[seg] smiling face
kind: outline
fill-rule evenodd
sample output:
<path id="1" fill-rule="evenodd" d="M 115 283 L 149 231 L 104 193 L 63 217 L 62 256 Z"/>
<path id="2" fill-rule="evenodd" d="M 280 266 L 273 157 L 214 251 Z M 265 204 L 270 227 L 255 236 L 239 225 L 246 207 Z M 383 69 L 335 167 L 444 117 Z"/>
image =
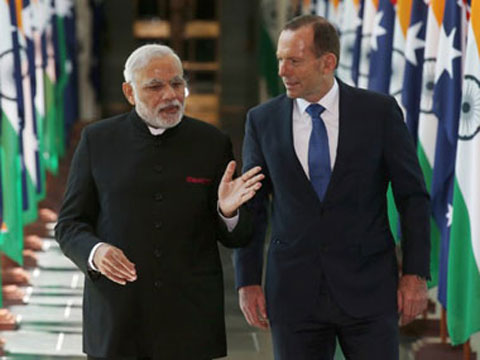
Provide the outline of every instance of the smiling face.
<path id="1" fill-rule="evenodd" d="M 168 55 L 158 58 L 154 58 L 144 67 L 138 70 L 134 75 L 133 84 L 129 83 L 124 83 L 122 88 L 127 99 L 135 108 L 139 116 L 152 127 L 161 128 L 170 128 L 178 124 L 181 120 L 184 112 L 185 92 L 186 83 L 183 77 L 182 69 L 174 57 Z"/>
<path id="2" fill-rule="evenodd" d="M 287 94 L 290 98 L 302 98 L 310 102 L 316 102 L 326 94 L 333 84 L 336 57 L 331 53 L 325 53 L 318 57 L 314 51 L 314 34 L 312 26 L 305 26 L 294 30 L 285 30 L 281 32 L 278 42 L 277 49 L 277 56 L 279 68 L 279 74 L 286 88 Z"/>

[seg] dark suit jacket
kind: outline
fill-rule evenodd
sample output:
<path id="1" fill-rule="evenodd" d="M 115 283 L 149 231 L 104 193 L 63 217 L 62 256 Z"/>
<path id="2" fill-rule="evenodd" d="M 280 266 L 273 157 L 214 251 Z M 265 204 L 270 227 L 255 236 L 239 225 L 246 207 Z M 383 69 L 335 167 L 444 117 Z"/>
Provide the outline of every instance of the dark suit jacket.
<path id="1" fill-rule="evenodd" d="M 308 318 L 321 287 L 326 286 L 337 304 L 351 316 L 360 317 L 396 311 L 396 293 L 398 272 L 393 240 L 388 221 L 386 196 L 387 186 L 391 183 L 402 222 L 403 273 L 429 276 L 429 199 L 411 138 L 403 121 L 401 111 L 393 98 L 348 86 L 339 81 L 339 135 L 337 155 L 332 175 L 324 200 L 320 202 L 295 153 L 292 132 L 293 100 L 282 95 L 248 112 L 243 152 L 244 170 L 261 165 L 266 176 L 262 189 L 249 204 L 254 218 L 254 235 L 249 247 L 235 251 L 236 280 L 238 287 L 261 283 L 264 242 L 266 232 L 268 207 L 271 197 L 271 242 L 268 250 L 265 288 L 269 318 L 275 321 L 299 321 Z"/>
<path id="2" fill-rule="evenodd" d="M 226 355 L 222 271 L 216 240 L 228 247 L 244 245 L 248 240 L 251 226 L 245 213 L 241 211 L 239 224 L 232 233 L 228 232 L 216 209 L 218 184 L 228 161 L 232 159 L 231 140 L 212 126 L 185 116 L 179 125 L 158 136 L 153 136 L 140 118 L 133 112 L 99 122 L 85 128 L 72 163 L 65 197 L 56 230 L 56 237 L 64 253 L 86 274 L 84 297 L 84 351 L 94 357 L 146 356 L 165 359 L 215 358 Z M 87 259 L 92 247 L 101 241 L 118 246 L 136 266 L 138 280 L 123 287 L 87 269 Z"/>

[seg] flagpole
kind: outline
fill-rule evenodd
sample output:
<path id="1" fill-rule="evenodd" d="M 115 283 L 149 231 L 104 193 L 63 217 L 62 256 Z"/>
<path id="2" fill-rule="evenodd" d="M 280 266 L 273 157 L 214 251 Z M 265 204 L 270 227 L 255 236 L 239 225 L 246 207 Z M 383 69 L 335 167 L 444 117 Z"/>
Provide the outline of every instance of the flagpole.
<path id="1" fill-rule="evenodd" d="M 463 359 L 466 360 L 470 360 L 471 358 L 471 354 L 470 337 L 463 345 Z"/>
<path id="2" fill-rule="evenodd" d="M 447 343 L 447 332 L 446 315 L 446 311 L 444 307 L 442 306 L 441 312 L 440 325 L 440 337 L 442 345 Z"/>

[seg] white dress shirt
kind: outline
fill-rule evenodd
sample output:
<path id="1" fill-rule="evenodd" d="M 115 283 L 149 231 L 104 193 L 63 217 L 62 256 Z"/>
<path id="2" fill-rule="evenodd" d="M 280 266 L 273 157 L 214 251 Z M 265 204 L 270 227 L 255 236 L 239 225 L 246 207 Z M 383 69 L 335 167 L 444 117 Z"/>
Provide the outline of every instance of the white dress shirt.
<path id="1" fill-rule="evenodd" d="M 312 129 L 312 117 L 305 111 L 311 103 L 301 98 L 297 98 L 294 102 L 292 120 L 293 122 L 292 127 L 294 147 L 297 157 L 309 179 L 308 152 L 309 142 Z M 324 107 L 325 111 L 320 115 L 326 127 L 329 144 L 330 159 L 332 170 L 335 162 L 338 144 L 339 126 L 339 87 L 335 78 L 334 83 L 332 87 L 317 103 Z"/>
<path id="2" fill-rule="evenodd" d="M 238 223 L 239 217 L 238 210 L 236 215 L 231 218 L 227 218 L 223 216 L 223 215 L 220 211 L 218 203 L 217 204 L 217 210 L 220 217 L 224 222 L 229 232 L 232 232 Z M 98 242 L 92 249 L 89 255 L 88 260 L 88 265 L 91 270 L 98 271 L 96 267 L 93 262 L 93 258 L 97 249 L 101 245 L 105 242 Z M 164 133 L 166 129 L 164 128 L 154 128 L 148 125 L 148 128 L 152 135 L 160 135 Z"/>

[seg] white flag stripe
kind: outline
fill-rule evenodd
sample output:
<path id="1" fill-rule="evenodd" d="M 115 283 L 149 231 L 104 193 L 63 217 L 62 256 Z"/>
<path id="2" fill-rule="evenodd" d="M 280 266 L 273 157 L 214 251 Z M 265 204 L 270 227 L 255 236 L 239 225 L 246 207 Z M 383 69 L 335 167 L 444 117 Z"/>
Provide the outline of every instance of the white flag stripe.
<path id="1" fill-rule="evenodd" d="M 480 132 L 470 140 L 458 142 L 456 170 L 457 180 L 466 204 L 470 220 L 472 248 L 474 252 L 474 256 L 480 273 L 480 162 L 478 158 L 480 151 Z M 465 79 L 470 75 L 480 81 L 480 59 L 478 45 L 476 43 L 472 27 L 470 25 L 469 29 L 466 61 L 465 66 Z M 477 108 L 470 109 L 468 121 L 480 126 L 480 109 L 478 109 L 480 102 L 476 103 Z M 469 81 L 464 79 L 464 90 L 466 97 L 474 95 L 466 91 Z M 472 86 L 471 91 L 476 91 L 477 98 L 480 97 L 480 86 L 475 84 L 476 88 Z M 467 121 L 462 113 L 461 121 Z M 465 96 L 463 103 L 465 102 Z"/>
<path id="2" fill-rule="evenodd" d="M 0 100 L 1 102 L 1 107 L 16 134 L 18 134 L 19 130 L 18 108 L 16 100 L 17 96 L 16 86 L 14 76 L 14 64 L 13 47 L 12 32 L 14 29 L 11 24 L 9 5 L 5 0 L 0 0 L 0 35 L 0 54 L 4 54 L 0 59 L 0 82 L 0 91 L 3 95 Z"/>

